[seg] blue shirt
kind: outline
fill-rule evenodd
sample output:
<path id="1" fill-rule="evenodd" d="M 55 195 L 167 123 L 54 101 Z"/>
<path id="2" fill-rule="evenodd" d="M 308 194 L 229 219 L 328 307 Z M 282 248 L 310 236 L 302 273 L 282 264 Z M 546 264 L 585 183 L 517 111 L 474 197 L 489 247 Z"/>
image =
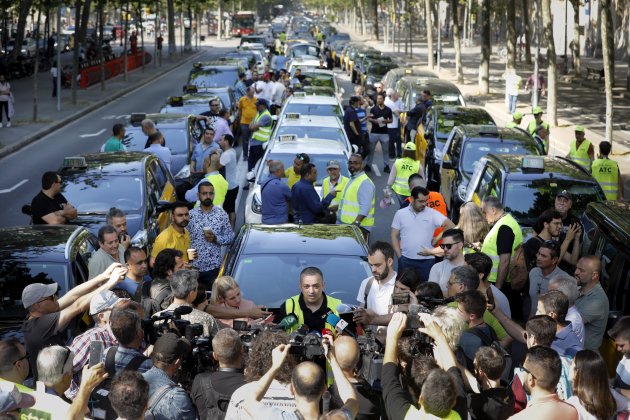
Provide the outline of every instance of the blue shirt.
<path id="1" fill-rule="evenodd" d="M 324 212 L 334 197 L 332 194 L 328 194 L 325 198 L 320 201 L 320 199 L 311 181 L 301 179 L 292 187 L 291 196 L 291 201 L 294 212 L 295 212 L 294 219 L 296 223 L 309 224 L 316 222 L 316 216 Z"/>
<path id="2" fill-rule="evenodd" d="M 141 284 L 139 284 L 134 280 L 128 277 L 124 277 L 126 278 L 121 282 L 116 285 L 115 289 L 122 289 L 126 291 L 133 297 L 136 293 L 137 289 Z M 143 283 L 151 281 L 151 276 L 145 275 L 143 279 Z"/>
<path id="3" fill-rule="evenodd" d="M 144 356 L 138 349 L 128 348 L 119 345 L 117 351 L 115 355 L 115 370 L 116 374 L 122 372 L 127 365 L 137 356 Z M 138 372 L 143 373 L 147 371 L 153 367 L 152 360 L 148 358 L 140 364 L 137 370 Z M 105 362 L 108 352 L 113 347 L 110 347 L 107 351 L 103 352 L 103 362 Z"/>
<path id="4" fill-rule="evenodd" d="M 551 345 L 551 348 L 558 352 L 559 356 L 570 356 L 574 357 L 578 351 L 585 349 L 577 336 L 574 332 L 571 326 L 571 323 L 568 323 L 564 328 L 557 333 L 554 340 Z"/>
<path id="5" fill-rule="evenodd" d="M 202 142 L 198 143 L 194 148 L 191 157 L 191 161 L 195 162 L 194 171 L 203 171 L 203 163 L 206 157 L 212 154 L 214 151 L 219 150 L 219 145 L 213 141 L 210 145 L 206 145 Z"/>
<path id="6" fill-rule="evenodd" d="M 241 97 L 242 97 L 246 95 L 247 85 L 244 81 L 240 80 L 236 83 L 234 92 L 235 98 L 235 104 L 236 102 L 237 104 Z"/>
<path id="7" fill-rule="evenodd" d="M 277 177 L 272 174 L 261 184 L 262 218 L 262 224 L 280 224 L 288 222 L 288 202 L 291 198 L 291 192 L 285 180 Z"/>
<path id="8" fill-rule="evenodd" d="M 367 113 L 365 109 L 361 107 L 354 109 L 357 117 L 358 117 L 360 124 L 360 133 L 367 133 Z"/>
<path id="9" fill-rule="evenodd" d="M 168 391 L 165 392 L 160 399 L 152 403 L 155 404 L 151 410 L 155 420 L 178 419 L 193 420 L 197 418 L 197 412 L 190 398 L 184 389 L 180 387 L 162 370 L 155 366 L 143 374 L 144 379 L 149 383 L 149 400 L 155 396 L 157 392 L 162 392 L 164 387 L 168 387 Z"/>
<path id="10" fill-rule="evenodd" d="M 167 167 L 170 173 L 171 170 L 172 156 L 170 149 L 166 147 L 160 145 L 160 144 L 155 143 L 144 149 L 145 152 L 150 153 L 155 155 L 162 160 Z"/>

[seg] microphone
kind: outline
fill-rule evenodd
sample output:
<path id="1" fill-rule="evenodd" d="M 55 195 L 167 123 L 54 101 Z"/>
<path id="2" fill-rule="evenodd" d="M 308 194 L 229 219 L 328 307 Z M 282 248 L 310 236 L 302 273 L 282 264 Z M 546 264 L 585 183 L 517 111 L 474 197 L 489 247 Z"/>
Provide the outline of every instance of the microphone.
<path id="1" fill-rule="evenodd" d="M 321 331 L 322 336 L 329 335 L 333 336 L 333 332 L 329 329 L 325 328 Z"/>
<path id="2" fill-rule="evenodd" d="M 334 327 L 336 331 L 340 334 L 344 333 L 344 332 L 353 337 L 355 337 L 355 335 L 349 331 L 345 331 L 345 329 L 348 325 L 348 323 L 335 314 L 331 312 L 326 316 L 326 323 L 327 323 Z"/>
<path id="3" fill-rule="evenodd" d="M 289 330 L 290 329 L 297 324 L 298 320 L 296 316 L 294 315 L 289 315 L 282 319 L 278 325 L 279 326 L 283 329 L 285 330 Z"/>
<path id="4" fill-rule="evenodd" d="M 337 311 L 339 314 L 350 313 L 354 312 L 355 308 L 349 305 L 342 303 L 337 306 Z"/>

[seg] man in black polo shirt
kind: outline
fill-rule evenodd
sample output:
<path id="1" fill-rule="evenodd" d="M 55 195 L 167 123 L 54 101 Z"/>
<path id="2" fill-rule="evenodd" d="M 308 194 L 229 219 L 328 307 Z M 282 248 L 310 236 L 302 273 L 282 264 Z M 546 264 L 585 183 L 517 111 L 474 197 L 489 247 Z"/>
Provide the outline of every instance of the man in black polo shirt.
<path id="1" fill-rule="evenodd" d="M 369 172 L 369 168 L 371 167 L 377 143 L 380 143 L 383 156 L 384 168 L 384 172 L 389 173 L 390 171 L 388 156 L 389 138 L 387 124 L 392 123 L 393 119 L 393 115 L 391 109 L 384 104 L 385 98 L 385 94 L 381 92 L 376 95 L 376 105 L 369 111 L 368 120 L 372 125 L 369 138 L 370 144 L 370 153 L 368 156 L 366 164 L 366 172 Z"/>
<path id="2" fill-rule="evenodd" d="M 44 173 L 42 177 L 42 189 L 33 199 L 31 203 L 32 220 L 34 224 L 48 224 L 53 225 L 64 224 L 77 217 L 77 209 L 67 201 L 61 192 L 61 178 L 57 172 L 51 171 Z"/>

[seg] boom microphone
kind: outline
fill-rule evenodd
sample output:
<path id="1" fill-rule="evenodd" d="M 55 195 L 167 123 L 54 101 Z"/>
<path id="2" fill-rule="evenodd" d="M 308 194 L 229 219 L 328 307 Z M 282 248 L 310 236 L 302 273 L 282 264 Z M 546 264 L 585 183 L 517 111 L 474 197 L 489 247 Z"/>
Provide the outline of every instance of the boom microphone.
<path id="1" fill-rule="evenodd" d="M 348 323 L 335 314 L 331 312 L 326 316 L 326 322 L 335 328 L 336 331 L 340 334 L 344 333 L 344 332 L 353 337 L 356 335 L 349 331 L 345 331 L 345 329 L 348 325 Z"/>

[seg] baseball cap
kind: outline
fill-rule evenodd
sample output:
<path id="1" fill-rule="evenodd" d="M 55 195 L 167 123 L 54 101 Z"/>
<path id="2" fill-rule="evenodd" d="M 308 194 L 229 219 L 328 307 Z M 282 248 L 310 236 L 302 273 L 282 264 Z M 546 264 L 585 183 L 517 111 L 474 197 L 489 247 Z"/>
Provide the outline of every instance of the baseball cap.
<path id="1" fill-rule="evenodd" d="M 329 160 L 327 164 L 326 169 L 337 168 L 335 169 L 340 169 L 340 162 L 336 160 Z"/>
<path id="2" fill-rule="evenodd" d="M 512 114 L 514 120 L 519 120 L 523 118 L 523 116 L 522 112 L 518 111 L 517 111 Z"/>
<path id="3" fill-rule="evenodd" d="M 415 143 L 411 142 L 407 142 L 404 146 L 404 150 L 417 151 Z"/>
<path id="4" fill-rule="evenodd" d="M 542 108 L 538 106 L 534 107 L 533 106 L 532 113 L 534 115 L 543 113 Z"/>
<path id="5" fill-rule="evenodd" d="M 4 413 L 14 411 L 20 409 L 32 407 L 36 401 L 34 396 L 30 394 L 20 392 L 14 383 L 6 381 L 2 381 L 0 384 L 0 413 Z"/>
<path id="6" fill-rule="evenodd" d="M 576 126 L 574 131 L 576 132 L 580 132 L 584 133 L 585 131 L 584 127 L 579 125 Z"/>
<path id="7" fill-rule="evenodd" d="M 572 200 L 572 196 L 571 193 L 566 190 L 560 190 L 562 191 L 558 192 L 556 197 L 563 197 L 567 199 Z"/>
<path id="8" fill-rule="evenodd" d="M 259 98 L 256 103 L 256 106 L 260 105 L 264 105 L 264 106 L 268 107 L 268 101 L 266 99 L 260 98 Z"/>
<path id="9" fill-rule="evenodd" d="M 111 291 L 105 291 L 95 294 L 92 298 L 90 304 L 90 309 L 89 314 L 94 315 L 102 312 L 106 310 L 111 309 L 121 300 L 130 300 L 126 298 L 120 298 L 115 294 Z"/>
<path id="10" fill-rule="evenodd" d="M 58 287 L 57 283 L 46 284 L 38 283 L 34 283 L 25 287 L 22 293 L 22 300 L 24 308 L 28 309 L 29 307 L 45 298 L 52 296 L 57 292 Z"/>
<path id="11" fill-rule="evenodd" d="M 191 351 L 191 347 L 190 342 L 184 338 L 180 338 L 176 334 L 168 332 L 158 338 L 153 347 L 153 354 L 157 353 L 161 355 L 163 360 L 167 363 L 175 362 L 176 359 L 181 358 Z"/>

